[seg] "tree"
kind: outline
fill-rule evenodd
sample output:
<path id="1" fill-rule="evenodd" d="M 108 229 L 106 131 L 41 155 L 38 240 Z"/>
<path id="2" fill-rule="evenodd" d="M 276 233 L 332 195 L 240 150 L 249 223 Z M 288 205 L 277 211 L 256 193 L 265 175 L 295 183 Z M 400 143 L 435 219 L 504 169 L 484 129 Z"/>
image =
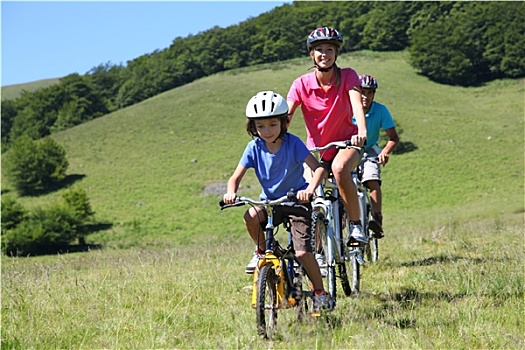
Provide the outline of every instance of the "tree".
<path id="1" fill-rule="evenodd" d="M 90 204 L 89 199 L 85 190 L 80 188 L 72 188 L 64 193 L 62 197 L 64 201 L 65 207 L 69 209 L 72 214 L 73 218 L 77 221 L 77 236 L 80 244 L 85 244 L 85 240 L 84 238 L 87 233 L 86 227 L 85 225 L 87 221 L 93 217 L 94 213 L 92 209 Z"/>
<path id="2" fill-rule="evenodd" d="M 40 142 L 32 140 L 29 136 L 24 135 L 18 138 L 5 156 L 5 167 L 6 175 L 17 191 L 22 195 L 30 195 L 41 191 L 50 189 L 65 178 L 68 165 L 65 149 L 53 139 L 50 137 L 46 137 Z"/>

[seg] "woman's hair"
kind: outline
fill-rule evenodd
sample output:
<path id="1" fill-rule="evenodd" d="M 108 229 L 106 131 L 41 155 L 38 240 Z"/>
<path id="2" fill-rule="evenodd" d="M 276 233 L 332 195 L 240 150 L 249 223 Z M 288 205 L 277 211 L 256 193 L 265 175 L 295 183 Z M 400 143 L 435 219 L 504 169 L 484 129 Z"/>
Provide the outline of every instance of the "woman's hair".
<path id="1" fill-rule="evenodd" d="M 247 119 L 246 124 L 246 130 L 249 135 L 253 138 L 257 137 L 259 136 L 257 132 L 256 123 L 255 125 L 256 120 L 261 120 L 261 118 L 257 119 Z M 284 134 L 287 132 L 288 116 L 289 115 L 285 114 L 280 116 L 275 117 L 263 118 L 264 119 L 277 119 L 280 121 L 281 125 L 281 130 L 280 134 L 278 138 L 283 138 Z"/>

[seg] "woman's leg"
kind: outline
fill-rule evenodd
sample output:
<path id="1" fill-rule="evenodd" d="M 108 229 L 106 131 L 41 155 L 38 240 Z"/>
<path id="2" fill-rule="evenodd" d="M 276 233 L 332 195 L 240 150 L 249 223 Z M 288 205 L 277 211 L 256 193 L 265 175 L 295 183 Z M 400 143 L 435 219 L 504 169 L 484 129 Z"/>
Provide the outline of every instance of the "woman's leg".
<path id="1" fill-rule="evenodd" d="M 347 213 L 350 220 L 356 222 L 360 220 L 360 214 L 358 201 L 357 190 L 352 178 L 351 172 L 357 167 L 360 161 L 361 157 L 359 153 L 356 149 L 341 149 L 332 162 L 332 171 L 338 185 L 340 194 L 344 204 L 346 213 Z"/>

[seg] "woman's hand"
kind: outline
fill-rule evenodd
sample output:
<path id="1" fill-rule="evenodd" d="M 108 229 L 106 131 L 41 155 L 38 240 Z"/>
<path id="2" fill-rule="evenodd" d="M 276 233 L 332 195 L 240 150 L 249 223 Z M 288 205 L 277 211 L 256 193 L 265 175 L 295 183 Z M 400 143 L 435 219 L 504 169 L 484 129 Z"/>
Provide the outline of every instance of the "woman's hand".
<path id="1" fill-rule="evenodd" d="M 353 135 L 351 138 L 351 144 L 354 146 L 363 147 L 366 141 L 366 134 L 364 134 L 358 133 L 357 135 Z"/>

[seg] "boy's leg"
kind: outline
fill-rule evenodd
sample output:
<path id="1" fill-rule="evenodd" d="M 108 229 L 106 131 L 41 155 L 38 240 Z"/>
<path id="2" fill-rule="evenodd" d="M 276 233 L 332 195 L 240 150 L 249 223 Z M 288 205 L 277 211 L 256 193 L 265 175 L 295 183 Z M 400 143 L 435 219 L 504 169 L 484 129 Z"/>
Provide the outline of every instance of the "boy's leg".
<path id="1" fill-rule="evenodd" d="M 369 227 L 374 233 L 376 238 L 381 238 L 385 235 L 383 234 L 382 221 L 382 215 L 381 204 L 382 196 L 380 183 L 377 181 L 368 181 L 367 184 L 370 189 L 370 196 L 372 208 L 372 219 L 369 223 Z"/>
<path id="2" fill-rule="evenodd" d="M 290 211 L 294 211 L 294 215 L 290 214 L 288 217 L 290 222 L 292 233 L 292 239 L 296 255 L 304 266 L 309 277 L 313 285 L 315 290 L 323 290 L 322 278 L 319 266 L 313 253 L 312 235 L 311 228 L 311 207 L 308 203 L 309 210 L 290 208 Z"/>
<path id="3" fill-rule="evenodd" d="M 265 244 L 264 227 L 266 224 L 266 213 L 264 209 L 259 207 L 252 207 L 248 210 L 247 210 L 244 216 L 244 220 L 247 230 L 250 235 L 256 246 L 253 256 L 247 266 L 246 265 L 245 273 L 249 274 L 253 274 L 256 268 L 261 254 L 264 254 L 265 248 Z"/>
<path id="4" fill-rule="evenodd" d="M 264 208 L 258 207 L 252 207 L 248 210 L 247 210 L 244 216 L 244 222 L 246 226 L 247 230 L 255 244 L 260 252 L 265 252 L 265 241 L 264 228 L 266 224 L 266 213 Z"/>

